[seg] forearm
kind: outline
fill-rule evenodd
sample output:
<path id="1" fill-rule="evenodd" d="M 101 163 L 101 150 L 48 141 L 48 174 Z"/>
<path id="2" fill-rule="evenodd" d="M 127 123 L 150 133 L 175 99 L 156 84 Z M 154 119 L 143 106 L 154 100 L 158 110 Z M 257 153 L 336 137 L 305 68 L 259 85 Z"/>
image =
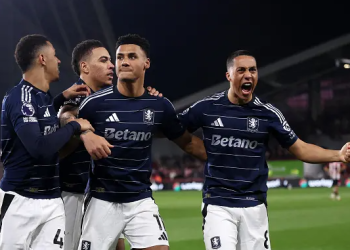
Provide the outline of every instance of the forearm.
<path id="1" fill-rule="evenodd" d="M 292 152 L 298 159 L 304 162 L 313 163 L 335 162 L 337 162 L 341 161 L 340 154 L 339 150 L 332 150 L 324 149 L 320 147 L 313 144 L 305 143 L 303 143 L 303 146 L 299 148 L 296 152 Z"/>
<path id="2" fill-rule="evenodd" d="M 78 111 L 78 107 L 72 106 L 67 105 L 63 107 L 59 115 L 60 125 L 62 127 L 63 127 L 71 121 L 75 119 L 76 119 Z M 60 159 L 62 159 L 73 153 L 80 143 L 82 143 L 79 137 L 72 137 L 68 143 L 64 145 L 64 147 L 60 149 L 59 155 Z"/>
<path id="3" fill-rule="evenodd" d="M 196 136 L 192 135 L 192 137 L 191 142 L 186 145 L 185 146 L 183 149 L 185 152 L 203 161 L 205 161 L 207 160 L 207 156 L 205 148 L 203 141 Z"/>
<path id="4" fill-rule="evenodd" d="M 77 122 L 73 122 L 67 126 L 66 126 L 48 135 L 41 135 L 39 128 L 31 128 L 31 125 L 22 126 L 17 132 L 18 135 L 23 144 L 33 158 L 50 158 L 55 154 L 67 143 L 74 133 L 80 131 L 80 126 Z"/>
<path id="5" fill-rule="evenodd" d="M 60 125 L 61 127 L 65 126 L 68 122 L 77 118 L 78 111 L 78 107 L 73 106 L 65 105 L 62 109 L 59 114 Z"/>
<path id="6" fill-rule="evenodd" d="M 59 94 L 55 97 L 53 101 L 53 105 L 56 111 L 57 113 L 62 105 L 63 107 L 64 102 L 68 100 L 64 97 L 63 93 L 61 93 Z"/>
<path id="7" fill-rule="evenodd" d="M 79 137 L 72 137 L 68 143 L 63 146 L 64 147 L 60 149 L 59 154 L 59 158 L 62 159 L 63 159 L 73 153 L 78 147 L 82 142 Z"/>

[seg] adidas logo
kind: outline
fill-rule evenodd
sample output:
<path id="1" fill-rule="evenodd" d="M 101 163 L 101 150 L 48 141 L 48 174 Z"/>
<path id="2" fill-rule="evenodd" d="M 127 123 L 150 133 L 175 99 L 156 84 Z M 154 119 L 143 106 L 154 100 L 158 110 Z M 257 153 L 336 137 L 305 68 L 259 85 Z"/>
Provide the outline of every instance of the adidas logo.
<path id="1" fill-rule="evenodd" d="M 157 239 L 160 240 L 168 240 L 167 236 L 165 232 L 161 233 L 163 234 Z"/>
<path id="2" fill-rule="evenodd" d="M 212 123 L 211 124 L 212 126 L 219 127 L 224 127 L 223 123 L 222 122 L 221 118 L 219 118 Z"/>
<path id="3" fill-rule="evenodd" d="M 47 108 L 44 114 L 44 117 L 50 117 L 50 113 L 48 109 L 49 108 Z"/>
<path id="4" fill-rule="evenodd" d="M 118 122 L 119 120 L 119 119 L 116 113 L 114 113 L 106 119 L 106 122 Z"/>

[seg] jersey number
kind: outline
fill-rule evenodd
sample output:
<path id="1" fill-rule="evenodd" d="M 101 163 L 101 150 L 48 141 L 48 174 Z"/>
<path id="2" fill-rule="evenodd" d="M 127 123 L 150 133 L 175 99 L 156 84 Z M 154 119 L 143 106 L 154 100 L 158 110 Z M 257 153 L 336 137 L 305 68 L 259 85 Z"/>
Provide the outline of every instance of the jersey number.
<path id="1" fill-rule="evenodd" d="M 60 246 L 60 248 L 63 248 L 63 243 L 64 245 L 63 240 L 63 239 L 64 238 L 60 237 L 59 236 L 61 232 L 61 229 L 58 229 L 54 238 L 53 243 L 54 244 L 56 244 Z"/>
<path id="2" fill-rule="evenodd" d="M 162 219 L 159 215 L 154 214 L 153 217 L 155 217 L 156 220 L 158 224 L 160 230 L 162 231 L 163 229 L 164 227 L 164 231 L 166 231 L 163 220 Z M 163 224 L 163 228 L 162 227 Z"/>

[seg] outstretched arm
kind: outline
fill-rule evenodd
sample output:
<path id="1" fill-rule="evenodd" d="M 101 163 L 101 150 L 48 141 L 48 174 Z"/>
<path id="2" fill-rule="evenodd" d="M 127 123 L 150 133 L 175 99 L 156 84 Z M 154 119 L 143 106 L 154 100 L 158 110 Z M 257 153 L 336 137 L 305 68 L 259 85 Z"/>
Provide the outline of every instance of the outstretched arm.
<path id="1" fill-rule="evenodd" d="M 314 163 L 335 162 L 350 162 L 350 143 L 346 143 L 341 150 L 332 150 L 324 149 L 320 147 L 313 144 L 310 144 L 298 139 L 293 145 L 289 147 L 289 151 L 299 159 L 299 160 L 310 163 Z"/>

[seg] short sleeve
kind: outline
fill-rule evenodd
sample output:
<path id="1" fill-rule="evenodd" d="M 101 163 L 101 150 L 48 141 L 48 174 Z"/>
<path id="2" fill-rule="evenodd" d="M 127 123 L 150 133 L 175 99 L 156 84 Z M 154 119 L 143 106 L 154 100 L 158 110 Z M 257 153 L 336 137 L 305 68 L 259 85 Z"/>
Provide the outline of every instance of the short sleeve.
<path id="1" fill-rule="evenodd" d="M 194 132 L 202 126 L 201 122 L 202 108 L 203 103 L 199 102 L 196 103 L 179 114 L 179 118 L 181 121 L 184 127 L 190 132 Z"/>
<path id="2" fill-rule="evenodd" d="M 20 97 L 14 96 L 9 96 L 5 102 L 5 111 L 7 114 L 7 116 L 11 122 L 16 133 L 23 125 L 24 125 L 32 123 L 38 123 L 37 115 L 37 111 L 38 109 L 37 104 L 34 99 L 35 98 L 26 98 L 26 100 L 22 100 Z"/>
<path id="3" fill-rule="evenodd" d="M 161 128 L 162 133 L 170 140 L 173 140 L 183 135 L 185 131 L 185 129 L 182 124 L 177 115 L 174 107 L 170 101 L 166 98 L 164 98 L 163 115 L 162 123 Z"/>
<path id="4" fill-rule="evenodd" d="M 287 148 L 288 148 L 294 144 L 298 138 L 297 136 L 291 128 L 281 112 L 277 108 L 273 107 L 274 108 L 271 108 L 272 113 L 272 117 L 270 119 L 270 130 L 273 135 L 278 141 L 282 147 Z"/>

